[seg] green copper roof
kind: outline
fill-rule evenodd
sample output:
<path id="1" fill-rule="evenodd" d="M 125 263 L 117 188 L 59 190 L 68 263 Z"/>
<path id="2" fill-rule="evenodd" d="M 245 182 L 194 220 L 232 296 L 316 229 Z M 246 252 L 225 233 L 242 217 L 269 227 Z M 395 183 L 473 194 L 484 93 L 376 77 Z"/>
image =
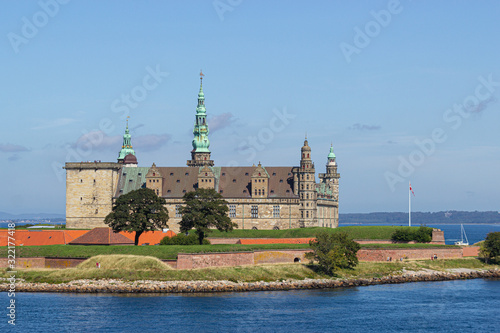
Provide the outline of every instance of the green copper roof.
<path id="1" fill-rule="evenodd" d="M 200 90 L 198 96 L 198 102 L 196 110 L 196 116 L 194 128 L 193 132 L 194 136 L 192 143 L 193 149 L 196 152 L 203 152 L 210 153 L 209 146 L 210 146 L 210 142 L 208 138 L 209 131 L 207 123 L 207 118 L 205 106 L 204 101 L 204 95 L 202 85 L 202 76 L 200 79 Z"/>
<path id="2" fill-rule="evenodd" d="M 331 146 L 330 149 L 330 151 L 328 155 L 328 159 L 335 159 L 336 156 L 335 155 L 333 150 L 333 146 Z"/>
<path id="3" fill-rule="evenodd" d="M 120 196 L 120 195 L 129 193 L 131 191 L 136 190 L 145 186 L 146 179 L 146 175 L 149 170 L 149 167 L 124 167 L 120 176 L 118 186 L 118 192 L 115 196 Z"/>
<path id="4" fill-rule="evenodd" d="M 132 147 L 131 140 L 131 136 L 129 132 L 128 123 L 128 119 L 127 122 L 125 133 L 123 137 L 123 140 L 122 149 L 120 150 L 118 159 L 119 161 L 124 159 L 128 154 L 131 154 L 135 156 L 135 152 Z"/>

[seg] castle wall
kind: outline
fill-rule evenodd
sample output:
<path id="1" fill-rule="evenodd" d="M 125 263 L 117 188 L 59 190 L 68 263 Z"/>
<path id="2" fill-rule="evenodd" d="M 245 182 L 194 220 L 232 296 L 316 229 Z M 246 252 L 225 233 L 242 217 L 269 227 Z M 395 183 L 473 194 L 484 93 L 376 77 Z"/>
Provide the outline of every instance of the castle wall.
<path id="1" fill-rule="evenodd" d="M 113 200 L 112 199 L 116 190 L 119 172 L 121 165 L 117 163 L 83 162 L 81 163 L 66 163 L 66 228 L 73 228 L 90 229 L 92 228 L 106 226 L 103 219 L 111 212 Z"/>

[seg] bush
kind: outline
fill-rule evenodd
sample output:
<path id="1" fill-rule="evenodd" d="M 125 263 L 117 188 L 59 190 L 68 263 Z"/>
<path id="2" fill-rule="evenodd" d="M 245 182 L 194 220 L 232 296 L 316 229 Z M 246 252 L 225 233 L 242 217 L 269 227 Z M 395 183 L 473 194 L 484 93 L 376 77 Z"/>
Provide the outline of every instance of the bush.
<path id="1" fill-rule="evenodd" d="M 408 242 L 412 240 L 413 240 L 413 234 L 411 230 L 409 229 L 398 229 L 392 234 L 391 239 L 392 241 L 397 242 Z"/>
<path id="2" fill-rule="evenodd" d="M 498 261 L 498 257 L 500 256 L 500 232 L 489 232 L 484 242 L 482 251 L 486 261 L 490 259 L 494 259 L 494 260 Z"/>
<path id="3" fill-rule="evenodd" d="M 418 230 L 413 230 L 409 228 L 403 229 L 399 229 L 394 232 L 391 237 L 391 240 L 395 242 L 405 242 L 414 241 L 418 243 L 427 243 L 432 241 L 432 228 L 427 227 L 423 226 L 419 226 Z"/>
<path id="4" fill-rule="evenodd" d="M 199 245 L 199 240 L 196 234 L 189 234 L 187 237 L 184 233 L 180 233 L 173 237 L 169 237 L 167 236 L 163 238 L 160 242 L 160 245 Z M 203 239 L 203 245 L 210 245 L 210 241 L 206 239 Z"/>
<path id="5" fill-rule="evenodd" d="M 306 254 L 306 258 L 317 261 L 319 269 L 329 275 L 334 275 L 336 270 L 344 268 L 354 268 L 358 263 L 357 253 L 361 247 L 361 245 L 348 238 L 347 233 L 341 232 L 330 234 L 325 232 L 316 236 L 316 239 L 309 242 L 312 252 Z"/>

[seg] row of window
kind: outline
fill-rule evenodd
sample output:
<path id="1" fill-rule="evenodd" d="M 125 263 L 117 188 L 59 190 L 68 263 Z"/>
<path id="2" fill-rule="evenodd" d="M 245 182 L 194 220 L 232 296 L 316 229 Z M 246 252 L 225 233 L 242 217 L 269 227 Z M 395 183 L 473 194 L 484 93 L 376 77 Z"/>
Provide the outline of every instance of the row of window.
<path id="1" fill-rule="evenodd" d="M 237 216 L 236 211 L 236 205 L 230 203 L 229 208 L 229 216 L 230 218 L 234 218 Z M 258 205 L 252 205 L 251 208 L 251 217 L 254 218 L 259 218 Z M 274 205 L 273 208 L 273 218 L 280 218 L 280 213 L 281 207 L 278 205 Z M 182 217 L 182 215 L 180 212 L 181 205 L 176 205 L 175 208 L 175 217 Z M 308 212 L 307 213 L 307 217 L 309 217 Z"/>

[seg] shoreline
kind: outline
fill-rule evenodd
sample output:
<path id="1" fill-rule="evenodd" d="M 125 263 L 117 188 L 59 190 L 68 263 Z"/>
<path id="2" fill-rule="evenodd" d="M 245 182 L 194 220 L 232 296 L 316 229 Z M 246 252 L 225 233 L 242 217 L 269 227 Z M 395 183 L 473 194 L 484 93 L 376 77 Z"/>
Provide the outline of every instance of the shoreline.
<path id="1" fill-rule="evenodd" d="M 458 280 L 482 278 L 500 278 L 500 269 L 481 270 L 459 269 L 451 269 L 446 272 L 430 270 L 412 271 L 404 271 L 402 275 L 391 275 L 378 278 L 332 279 L 317 279 L 291 280 L 267 282 L 234 282 L 221 280 L 217 281 L 161 281 L 147 280 L 127 281 L 115 279 L 87 280 L 79 280 L 58 284 L 17 282 L 15 292 L 46 292 L 69 293 L 207 293 L 230 292 L 271 291 L 279 291 L 335 288 L 404 283 Z M 8 292 L 11 286 L 9 282 L 4 282 L 8 278 L 1 278 L 0 292 Z"/>

